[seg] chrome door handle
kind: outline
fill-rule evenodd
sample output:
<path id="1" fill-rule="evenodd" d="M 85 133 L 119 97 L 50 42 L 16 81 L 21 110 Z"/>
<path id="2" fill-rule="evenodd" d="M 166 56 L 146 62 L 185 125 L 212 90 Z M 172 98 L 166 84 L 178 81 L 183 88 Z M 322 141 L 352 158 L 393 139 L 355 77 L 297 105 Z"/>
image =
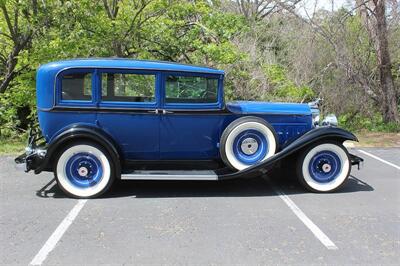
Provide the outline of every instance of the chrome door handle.
<path id="1" fill-rule="evenodd" d="M 162 110 L 163 114 L 169 114 L 174 113 L 172 111 Z"/>
<path id="2" fill-rule="evenodd" d="M 158 114 L 159 112 L 159 110 L 157 109 L 153 110 L 150 110 L 146 112 L 151 113 Z"/>

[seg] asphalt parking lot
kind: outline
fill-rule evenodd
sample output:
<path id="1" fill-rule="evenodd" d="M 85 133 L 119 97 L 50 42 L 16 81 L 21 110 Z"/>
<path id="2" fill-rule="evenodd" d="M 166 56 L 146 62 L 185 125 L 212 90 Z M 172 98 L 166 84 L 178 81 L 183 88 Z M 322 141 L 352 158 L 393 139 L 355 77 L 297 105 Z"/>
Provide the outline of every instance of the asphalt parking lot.
<path id="1" fill-rule="evenodd" d="M 52 173 L 43 173 L 37 176 L 16 169 L 11 156 L 0 157 L 0 265 L 26 265 L 30 264 L 55 265 L 93 265 L 159 264 L 182 265 L 192 264 L 205 265 L 218 264 L 376 264 L 383 265 L 398 264 L 400 253 L 400 148 L 386 149 L 357 149 L 350 150 L 365 159 L 364 167 L 359 171 L 354 167 L 349 181 L 339 192 L 330 194 L 315 194 L 306 192 L 292 177 L 278 173 L 268 177 L 220 182 L 141 182 L 135 181 L 118 183 L 103 198 L 86 201 L 66 198 L 56 185 Z"/>

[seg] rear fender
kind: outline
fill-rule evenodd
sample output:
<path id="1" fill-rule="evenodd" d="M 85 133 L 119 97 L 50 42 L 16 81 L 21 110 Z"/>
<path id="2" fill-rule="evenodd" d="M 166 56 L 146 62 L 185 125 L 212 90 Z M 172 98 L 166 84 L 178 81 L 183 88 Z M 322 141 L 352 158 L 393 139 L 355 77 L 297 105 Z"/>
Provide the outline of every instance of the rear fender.
<path id="1" fill-rule="evenodd" d="M 116 172 L 117 177 L 120 176 L 121 170 L 121 154 L 119 148 L 115 143 L 111 137 L 107 135 L 104 131 L 98 128 L 92 126 L 84 125 L 73 125 L 68 128 L 64 129 L 61 133 L 51 140 L 52 141 L 48 144 L 46 156 L 44 161 L 40 168 L 36 169 L 34 173 L 38 173 L 44 170 L 52 170 L 52 166 L 55 158 L 61 147 L 65 146 L 68 143 L 75 141 L 85 140 L 92 141 L 99 144 L 107 150 L 111 157 L 115 166 Z"/>

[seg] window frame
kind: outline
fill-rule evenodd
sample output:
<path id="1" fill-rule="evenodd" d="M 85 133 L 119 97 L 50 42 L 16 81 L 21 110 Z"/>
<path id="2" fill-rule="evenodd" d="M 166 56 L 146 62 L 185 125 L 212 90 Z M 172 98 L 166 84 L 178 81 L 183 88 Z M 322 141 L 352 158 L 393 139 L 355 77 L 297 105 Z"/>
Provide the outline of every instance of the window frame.
<path id="1" fill-rule="evenodd" d="M 130 108 L 150 108 L 154 109 L 159 107 L 159 99 L 160 75 L 157 71 L 147 70 L 124 69 L 114 68 L 103 68 L 97 70 L 98 89 L 97 90 L 99 94 L 98 102 L 98 106 L 105 108 L 109 107 Z M 122 101 L 118 101 L 102 100 L 102 75 L 107 73 L 118 74 L 125 74 L 148 75 L 152 75 L 155 77 L 154 90 L 154 101 L 150 102 L 140 102 Z"/>
<path id="2" fill-rule="evenodd" d="M 197 109 L 202 110 L 218 110 L 223 108 L 224 104 L 223 97 L 224 97 L 223 92 L 223 83 L 224 75 L 218 74 L 201 73 L 193 72 L 173 72 L 167 71 L 162 73 L 162 80 L 161 99 L 162 107 L 167 110 Z M 217 93 L 216 102 L 212 103 L 166 103 L 166 84 L 168 76 L 189 77 L 195 77 L 212 78 L 217 79 L 218 83 L 217 88 Z"/>
<path id="3" fill-rule="evenodd" d="M 84 68 L 72 68 L 61 71 L 57 74 L 56 83 L 55 85 L 56 89 L 56 105 L 65 106 L 73 106 L 92 107 L 96 105 L 97 98 L 96 81 L 96 69 Z M 75 73 L 84 73 L 91 74 L 91 100 L 78 100 L 62 99 L 62 80 L 65 75 L 77 74 Z"/>
<path id="4" fill-rule="evenodd" d="M 93 67 L 87 66 L 85 67 L 75 67 L 63 69 L 56 74 L 55 83 L 55 106 L 66 107 L 98 108 L 127 109 L 145 109 L 152 110 L 156 109 L 177 110 L 196 110 L 205 111 L 210 110 L 212 111 L 224 109 L 224 92 L 223 90 L 224 74 L 214 74 L 198 72 L 168 71 L 160 69 L 158 70 L 146 70 L 130 68 L 106 67 Z M 132 102 L 110 101 L 102 101 L 102 82 L 101 78 L 103 73 L 108 73 L 147 74 L 155 76 L 155 102 Z M 213 103 L 165 103 L 165 89 L 166 79 L 168 75 L 181 76 L 187 76 L 213 78 L 218 79 L 217 102 Z M 92 76 L 92 101 L 78 100 L 62 100 L 62 76 L 68 74 L 74 73 L 90 73 Z"/>

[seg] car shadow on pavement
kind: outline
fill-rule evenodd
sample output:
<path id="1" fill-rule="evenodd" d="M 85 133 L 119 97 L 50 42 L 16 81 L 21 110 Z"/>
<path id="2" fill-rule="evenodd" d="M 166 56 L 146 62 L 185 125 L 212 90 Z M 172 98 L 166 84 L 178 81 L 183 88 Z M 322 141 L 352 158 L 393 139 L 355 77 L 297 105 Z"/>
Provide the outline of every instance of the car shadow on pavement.
<path id="1" fill-rule="evenodd" d="M 124 197 L 147 198 L 162 198 L 185 197 L 254 197 L 277 196 L 276 189 L 282 190 L 286 194 L 296 194 L 311 193 L 304 189 L 292 175 L 282 174 L 281 172 L 273 171 L 267 176 L 258 178 L 229 180 L 217 182 L 213 181 L 120 181 L 116 181 L 108 192 L 99 198 L 120 198 Z M 350 193 L 364 191 L 373 191 L 374 189 L 368 184 L 359 179 L 352 174 L 343 187 L 335 193 Z M 46 198 L 66 198 L 66 196 L 57 185 L 53 178 L 50 182 L 37 191 L 36 196 Z"/>
<path id="2" fill-rule="evenodd" d="M 287 176 L 283 176 L 279 177 L 275 176 L 271 176 L 271 181 L 272 179 L 274 185 L 284 192 L 284 193 L 289 195 L 293 194 L 312 193 L 306 190 L 299 182 L 296 178 Z M 332 192 L 334 194 L 348 193 L 363 192 L 369 192 L 374 191 L 374 188 L 367 183 L 361 180 L 354 175 L 350 175 L 348 179 L 343 186 L 336 191 Z"/>

